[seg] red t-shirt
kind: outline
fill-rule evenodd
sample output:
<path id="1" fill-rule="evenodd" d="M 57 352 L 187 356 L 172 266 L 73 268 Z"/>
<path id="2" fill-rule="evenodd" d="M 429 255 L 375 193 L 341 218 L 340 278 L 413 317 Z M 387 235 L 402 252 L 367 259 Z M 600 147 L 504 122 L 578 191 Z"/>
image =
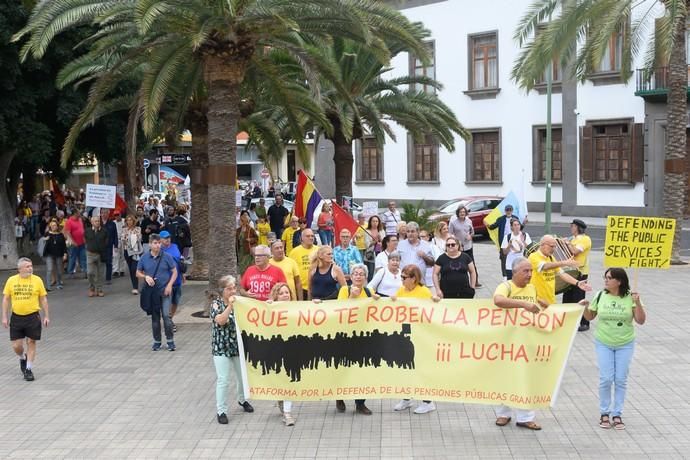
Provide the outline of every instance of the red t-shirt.
<path id="1" fill-rule="evenodd" d="M 248 291 L 256 295 L 256 299 L 264 301 L 269 299 L 269 295 L 274 285 L 280 282 L 286 282 L 285 276 L 282 270 L 276 266 L 270 265 L 263 271 L 259 270 L 256 265 L 251 265 L 245 272 L 242 277 L 241 284 L 244 290 Z"/>
<path id="2" fill-rule="evenodd" d="M 85 231 L 83 222 L 81 218 L 74 219 L 71 217 L 66 220 L 64 227 L 67 232 L 71 237 L 75 244 L 75 245 L 80 246 L 85 244 Z"/>

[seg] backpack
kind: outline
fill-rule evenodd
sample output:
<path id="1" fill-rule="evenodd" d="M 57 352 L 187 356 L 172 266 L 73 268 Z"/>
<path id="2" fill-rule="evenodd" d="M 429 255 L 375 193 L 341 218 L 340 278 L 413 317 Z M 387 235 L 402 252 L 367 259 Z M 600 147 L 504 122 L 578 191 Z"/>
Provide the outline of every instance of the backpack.
<path id="1" fill-rule="evenodd" d="M 191 247 L 190 229 L 188 224 L 185 222 L 173 222 L 174 226 L 174 231 L 173 233 L 175 240 L 180 248 Z"/>

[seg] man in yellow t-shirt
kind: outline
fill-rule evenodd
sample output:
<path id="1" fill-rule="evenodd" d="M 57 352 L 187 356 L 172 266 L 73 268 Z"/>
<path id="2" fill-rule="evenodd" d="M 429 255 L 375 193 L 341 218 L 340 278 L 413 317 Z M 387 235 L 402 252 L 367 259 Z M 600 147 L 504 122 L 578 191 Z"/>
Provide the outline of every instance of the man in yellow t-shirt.
<path id="1" fill-rule="evenodd" d="M 521 308 L 533 313 L 537 313 L 541 311 L 537 296 L 537 288 L 530 282 L 533 274 L 532 263 L 524 257 L 517 257 L 512 264 L 512 280 L 500 283 L 494 292 L 493 303 L 500 308 Z M 541 430 L 541 426 L 535 422 L 535 411 L 515 408 L 517 426 L 533 430 Z M 514 409 L 504 404 L 496 408 L 496 425 L 503 427 L 510 423 Z"/>
<path id="2" fill-rule="evenodd" d="M 294 298 L 298 300 L 303 300 L 303 295 L 301 285 L 300 271 L 297 262 L 291 258 L 285 257 L 284 245 L 284 241 L 276 240 L 271 246 L 272 257 L 269 262 L 273 265 L 281 269 L 285 276 L 289 288 Z M 295 288 L 299 285 L 299 289 Z"/>
<path id="3" fill-rule="evenodd" d="M 572 237 L 568 243 L 569 248 L 573 254 L 575 260 L 579 263 L 578 268 L 579 272 L 577 278 L 579 280 L 587 280 L 589 272 L 589 255 L 592 244 L 591 238 L 585 234 L 587 226 L 583 220 L 575 219 L 571 223 L 570 228 Z M 579 289 L 571 288 L 563 293 L 563 303 L 577 303 L 585 298 L 585 292 Z M 582 316 L 578 331 L 584 331 L 588 330 L 590 326 L 589 321 Z"/>
<path id="4" fill-rule="evenodd" d="M 529 256 L 529 260 L 532 266 L 533 272 L 531 282 L 536 288 L 538 299 L 548 305 L 556 303 L 555 282 L 556 274 L 565 282 L 585 291 L 592 290 L 586 281 L 579 281 L 563 271 L 562 267 L 568 266 L 572 267 L 576 267 L 580 264 L 572 258 L 564 261 L 556 261 L 552 255 L 557 245 L 555 238 L 550 235 L 544 235 L 540 241 L 539 249 Z"/>
<path id="5" fill-rule="evenodd" d="M 289 254 L 289 257 L 295 261 L 298 265 L 303 294 L 303 299 L 308 299 L 309 279 L 309 273 L 311 265 L 311 259 L 318 250 L 318 246 L 314 245 L 314 234 L 313 230 L 307 228 L 301 231 L 301 244 L 293 249 Z"/>
<path id="6" fill-rule="evenodd" d="M 41 337 L 42 326 L 49 327 L 49 308 L 47 300 L 47 292 L 40 277 L 33 275 L 33 268 L 31 260 L 27 258 L 20 258 L 17 265 L 19 273 L 10 277 L 3 288 L 2 320 L 3 326 L 10 329 L 10 338 L 13 349 L 19 357 L 21 371 L 26 381 L 34 381 L 34 376 L 32 370 L 32 365 L 35 359 L 36 349 L 36 343 Z M 39 311 L 43 308 L 44 317 L 42 322 Z M 11 305 L 12 316 L 8 320 Z M 25 338 L 27 343 L 26 351 L 24 345 Z"/>
<path id="7" fill-rule="evenodd" d="M 281 239 L 284 243 L 284 250 L 285 254 L 290 254 L 290 253 L 294 247 L 293 243 L 293 239 L 294 235 L 299 229 L 299 217 L 292 215 L 290 218 L 289 225 L 283 232 Z"/>

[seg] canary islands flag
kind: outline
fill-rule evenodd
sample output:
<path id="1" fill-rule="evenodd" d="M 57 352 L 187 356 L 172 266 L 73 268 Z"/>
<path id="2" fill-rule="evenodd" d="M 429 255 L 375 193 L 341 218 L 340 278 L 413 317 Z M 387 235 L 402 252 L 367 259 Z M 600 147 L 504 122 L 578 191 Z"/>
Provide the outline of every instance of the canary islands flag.
<path id="1" fill-rule="evenodd" d="M 489 226 L 495 223 L 498 218 L 504 214 L 504 209 L 506 205 L 512 205 L 513 209 L 513 216 L 517 217 L 520 221 L 522 223 L 527 215 L 527 209 L 525 200 L 520 199 L 511 191 L 484 219 L 483 221 L 486 226 L 492 241 L 499 247 L 501 243 L 498 239 L 498 229 L 489 230 Z"/>
<path id="2" fill-rule="evenodd" d="M 297 188 L 295 198 L 294 209 L 293 211 L 294 215 L 300 218 L 305 218 L 307 223 L 307 228 L 311 227 L 315 211 L 322 199 L 314 184 L 304 172 L 302 169 L 298 173 Z"/>

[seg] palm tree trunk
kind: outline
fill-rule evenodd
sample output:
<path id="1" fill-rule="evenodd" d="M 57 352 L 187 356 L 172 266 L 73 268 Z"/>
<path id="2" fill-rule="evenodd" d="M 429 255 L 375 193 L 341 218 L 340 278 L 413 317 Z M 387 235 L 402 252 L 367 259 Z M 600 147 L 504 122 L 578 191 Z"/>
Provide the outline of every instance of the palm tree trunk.
<path id="1" fill-rule="evenodd" d="M 209 231 L 209 211 L 208 186 L 205 182 L 203 173 L 209 165 L 208 152 L 208 132 L 207 109 L 206 104 L 200 104 L 199 109 L 191 108 L 188 114 L 189 125 L 192 136 L 192 156 L 191 165 L 193 170 L 191 187 L 192 207 L 192 212 L 190 225 L 192 234 L 194 256 L 192 268 L 189 274 L 189 278 L 195 280 L 208 280 L 209 276 L 208 243 L 211 238 Z"/>
<path id="2" fill-rule="evenodd" d="M 14 219 L 15 213 L 13 200 L 16 200 L 16 188 L 8 188 L 7 175 L 13 160 L 16 155 L 14 150 L 9 152 L 3 152 L 0 156 L 0 270 L 16 269 L 16 265 L 18 257 L 18 250 L 14 230 Z"/>
<path id="3" fill-rule="evenodd" d="M 137 200 L 139 196 L 139 190 L 137 178 L 140 167 L 138 160 L 137 147 L 138 126 L 140 115 L 140 111 L 136 105 L 130 110 L 126 132 L 125 158 L 126 164 L 126 173 L 125 196 L 126 201 L 130 209 L 130 213 L 134 214 L 136 211 Z"/>
<path id="4" fill-rule="evenodd" d="M 347 140 L 345 136 L 341 133 L 340 126 L 332 120 L 334 128 L 334 133 L 330 139 L 334 145 L 335 183 L 336 199 L 338 203 L 342 203 L 342 196 L 352 196 L 352 173 L 354 161 L 352 150 L 352 142 Z"/>
<path id="5" fill-rule="evenodd" d="M 206 174 L 208 185 L 209 223 L 209 232 L 214 236 L 213 244 L 209 246 L 208 256 L 209 266 L 209 288 L 216 289 L 219 278 L 225 275 L 238 276 L 235 242 L 236 218 L 235 196 L 236 174 L 236 160 L 237 148 L 236 139 L 240 117 L 240 87 L 246 71 L 247 61 L 240 58 L 226 55 L 222 54 L 209 54 L 205 56 L 205 75 L 208 91 L 208 154 L 209 164 Z"/>
<path id="6" fill-rule="evenodd" d="M 675 39 L 669 61 L 669 88 L 667 106 L 667 130 L 665 154 L 664 191 L 664 213 L 665 217 L 676 219 L 675 235 L 672 253 L 672 263 L 681 263 L 680 254 L 681 232 L 686 203 L 687 171 L 685 167 L 685 160 L 687 137 L 686 131 L 687 119 L 687 91 L 688 83 L 685 33 L 686 29 L 685 20 L 680 20 L 675 33 Z"/>

